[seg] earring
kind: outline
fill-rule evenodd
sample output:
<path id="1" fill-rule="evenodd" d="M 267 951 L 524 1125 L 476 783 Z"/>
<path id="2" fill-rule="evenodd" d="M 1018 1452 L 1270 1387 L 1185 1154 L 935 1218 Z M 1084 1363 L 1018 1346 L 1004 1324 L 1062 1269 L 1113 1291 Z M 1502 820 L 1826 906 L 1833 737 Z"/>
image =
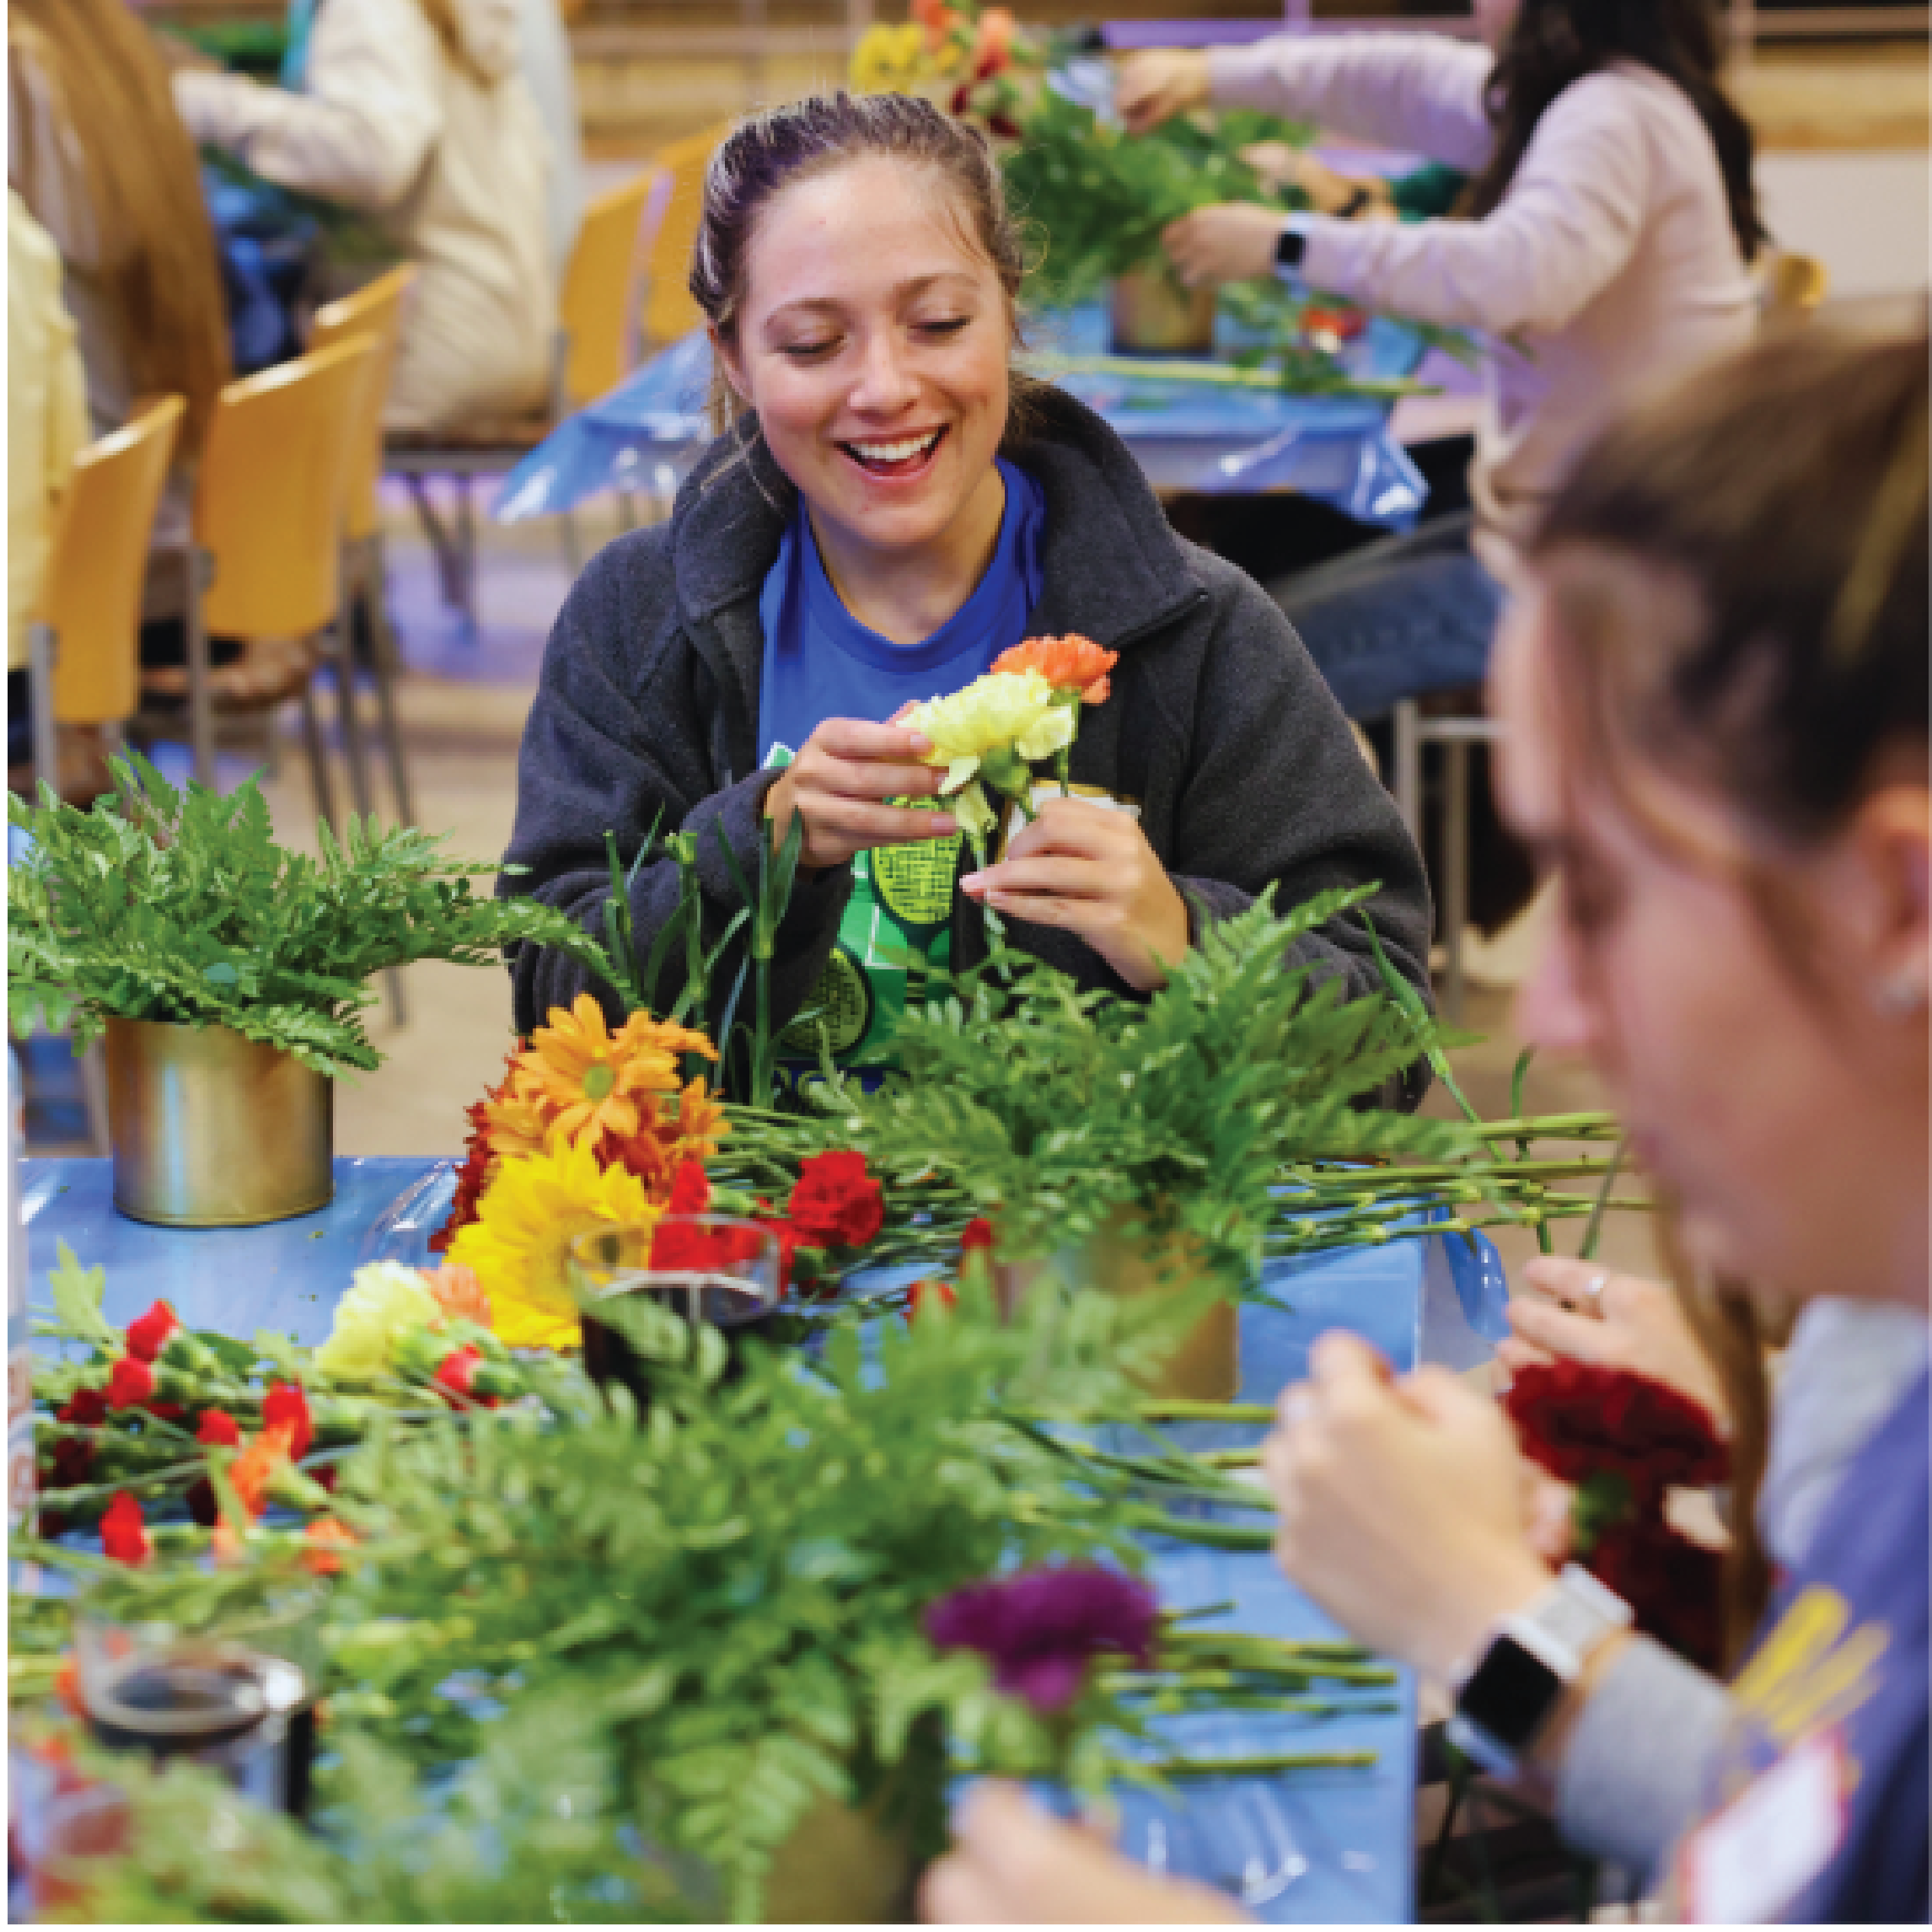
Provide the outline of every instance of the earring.
<path id="1" fill-rule="evenodd" d="M 1893 975 L 1881 983 L 1876 992 L 1875 1005 L 1884 1017 L 1903 1020 L 1916 1013 L 1927 1003 L 1927 989 L 1916 974 L 1904 971 Z"/>

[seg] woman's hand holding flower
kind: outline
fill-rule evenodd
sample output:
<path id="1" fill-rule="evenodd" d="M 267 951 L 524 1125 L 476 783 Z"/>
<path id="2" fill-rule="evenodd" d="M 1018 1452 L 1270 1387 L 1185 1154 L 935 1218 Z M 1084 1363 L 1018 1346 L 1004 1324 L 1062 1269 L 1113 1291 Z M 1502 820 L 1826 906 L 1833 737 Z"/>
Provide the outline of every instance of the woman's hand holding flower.
<path id="1" fill-rule="evenodd" d="M 1508 1423 L 1496 1404 L 1445 1370 L 1428 1368 L 1396 1382 L 1382 1356 L 1360 1339 L 1338 1331 L 1323 1337 L 1311 1355 L 1311 1380 L 1284 1392 L 1278 1425 L 1264 1449 L 1263 1465 L 1280 1514 L 1275 1553 L 1284 1571 L 1361 1641 L 1447 1680 L 1502 1618 L 1524 1607 L 1548 1586 L 1551 1573 L 1531 1546 L 1523 1467 Z"/>
<path id="2" fill-rule="evenodd" d="M 1283 226 L 1283 212 L 1256 204 L 1227 203 L 1200 208 L 1167 226 L 1161 238 L 1179 281 L 1189 288 L 1271 278 L 1275 271 L 1275 253 Z"/>
<path id="3" fill-rule="evenodd" d="M 765 810 L 776 842 L 785 839 L 795 813 L 803 819 L 805 829 L 799 865 L 810 872 L 847 863 L 859 851 L 951 835 L 958 827 L 951 813 L 892 806 L 885 802 L 899 797 L 923 798 L 936 793 L 942 775 L 920 760 L 931 747 L 926 738 L 895 725 L 834 718 L 822 722 L 766 795 Z"/>
<path id="4" fill-rule="evenodd" d="M 1151 992 L 1165 983 L 1167 968 L 1184 956 L 1190 946 L 1188 908 L 1133 815 L 1089 799 L 1063 797 L 1047 800 L 1036 819 L 1012 839 L 1001 861 L 962 879 L 962 889 L 1008 917 L 1065 930 L 1085 942 L 1135 989 Z"/>

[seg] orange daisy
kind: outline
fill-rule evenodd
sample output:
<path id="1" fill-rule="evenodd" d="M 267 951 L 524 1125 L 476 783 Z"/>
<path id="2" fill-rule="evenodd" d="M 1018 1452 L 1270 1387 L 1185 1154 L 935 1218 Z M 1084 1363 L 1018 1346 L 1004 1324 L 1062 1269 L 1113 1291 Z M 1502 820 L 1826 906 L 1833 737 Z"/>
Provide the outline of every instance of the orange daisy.
<path id="1" fill-rule="evenodd" d="M 586 992 L 579 995 L 572 1009 L 552 1008 L 550 1025 L 534 1033 L 530 1049 L 520 1056 L 513 1086 L 516 1099 L 538 1104 L 547 1113 L 547 1135 L 560 1131 L 568 1139 L 629 1138 L 640 1131 L 640 1098 L 678 1091 L 677 1057 L 692 1051 L 716 1059 L 715 1050 L 702 1034 L 641 1012 L 634 1014 L 614 1033 L 609 1033 L 598 1003 Z"/>

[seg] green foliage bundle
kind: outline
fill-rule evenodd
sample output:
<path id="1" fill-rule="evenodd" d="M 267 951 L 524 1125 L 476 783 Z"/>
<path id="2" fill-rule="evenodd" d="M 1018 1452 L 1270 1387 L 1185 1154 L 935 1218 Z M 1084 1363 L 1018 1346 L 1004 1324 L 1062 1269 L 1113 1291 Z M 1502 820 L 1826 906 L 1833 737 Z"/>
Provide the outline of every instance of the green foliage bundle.
<path id="1" fill-rule="evenodd" d="M 547 1414 L 521 1409 L 378 1435 L 341 1472 L 336 1505 L 362 1541 L 333 1609 L 334 1721 L 427 1763 L 466 1758 L 508 1714 L 567 1708 L 591 1714 L 617 1807 L 637 1820 L 649 1843 L 715 1873 L 723 1910 L 755 1918 L 771 1856 L 824 1801 L 877 1807 L 931 1847 L 942 1828 L 945 1758 L 1033 1771 L 1069 1763 L 1075 1778 L 1097 1785 L 1109 1769 L 1097 1727 L 1110 1713 L 1134 1725 L 1111 1701 L 1085 1711 L 1071 1761 L 1030 1709 L 995 1693 L 982 1659 L 935 1651 L 921 1626 L 933 1601 L 1012 1564 L 1134 1554 L 1124 1529 L 1062 1455 L 1006 1417 L 1009 1405 L 1070 1414 L 1130 1401 L 1118 1366 L 1121 1312 L 1101 1297 L 1041 1298 L 1025 1323 L 1002 1324 L 983 1291 L 944 1318 L 878 1324 L 870 1349 L 853 1327 L 834 1334 L 818 1362 L 750 1345 L 737 1380 L 724 1380 L 718 1335 L 638 1312 L 631 1345 L 657 1360 L 649 1414 L 635 1423 L 621 1393 L 609 1406 L 575 1369 L 560 1366 L 540 1387 Z"/>
<path id="2" fill-rule="evenodd" d="M 1366 888 L 1324 894 L 1283 915 L 1265 899 L 1237 918 L 1207 922 L 1199 941 L 1152 999 L 1140 1004 L 1080 990 L 1066 976 L 1024 955 L 1004 951 L 958 983 L 951 997 L 906 1015 L 894 1043 L 903 1076 L 870 1097 L 847 1092 L 840 1130 L 882 1170 L 909 1180 L 932 1170 L 997 1224 L 1001 1257 L 1016 1260 L 1081 1245 L 1124 1213 L 1143 1220 L 1154 1240 L 1185 1234 L 1224 1279 L 1245 1280 L 1258 1261 L 1284 1167 L 1292 1162 L 1453 1152 L 1468 1144 L 1460 1127 L 1358 1106 L 1422 1051 L 1412 1018 L 1386 995 L 1347 1000 L 1335 978 L 1318 984 L 1293 952 L 1301 938 L 1373 893 Z"/>
<path id="3" fill-rule="evenodd" d="M 72 1026 L 77 1047 L 87 1045 L 110 1017 L 230 1028 L 330 1076 L 379 1065 L 362 1016 L 377 1001 L 366 982 L 382 969 L 424 959 L 492 964 L 503 947 L 518 942 L 556 946 L 608 973 L 601 949 L 568 918 L 530 899 L 479 898 L 471 883 L 497 867 L 447 857 L 438 835 L 352 820 L 340 844 L 322 827 L 319 859 L 278 845 L 255 779 L 225 797 L 191 782 L 180 792 L 140 757 L 112 765 L 118 789 L 83 814 L 44 790 L 38 806 L 9 799 L 9 823 L 30 835 L 33 850 L 8 869 L 9 1016 L 15 1028 Z"/>
<path id="4" fill-rule="evenodd" d="M 1130 137 L 1047 85 L 1041 88 L 1023 110 L 1023 135 L 1001 159 L 1008 194 L 1016 210 L 1042 232 L 1045 248 L 1031 281 L 1042 300 L 1058 306 L 1089 299 L 1117 276 L 1162 261 L 1160 233 L 1167 225 L 1200 207 L 1226 201 L 1254 202 L 1287 209 L 1304 205 L 1299 193 L 1275 194 L 1241 158 L 1241 151 L 1262 139 L 1306 141 L 1309 135 L 1266 115 L 1242 111 L 1178 117 L 1148 135 Z"/>

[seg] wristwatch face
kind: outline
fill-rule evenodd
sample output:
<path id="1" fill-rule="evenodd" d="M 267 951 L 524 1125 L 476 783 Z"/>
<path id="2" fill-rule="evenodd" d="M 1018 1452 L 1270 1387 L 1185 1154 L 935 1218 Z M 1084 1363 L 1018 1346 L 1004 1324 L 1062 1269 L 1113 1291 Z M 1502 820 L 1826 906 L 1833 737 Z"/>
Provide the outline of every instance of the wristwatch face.
<path id="1" fill-rule="evenodd" d="M 1496 1637 L 1457 1699 L 1457 1709 L 1467 1720 L 1513 1752 L 1520 1752 L 1536 1735 L 1551 1711 L 1563 1687 L 1558 1673 L 1513 1637 L 1505 1634 Z"/>
<path id="2" fill-rule="evenodd" d="M 1286 227 L 1280 233 L 1276 244 L 1275 259 L 1278 268 L 1291 269 L 1300 267 L 1306 248 L 1307 237 L 1300 229 Z"/>

